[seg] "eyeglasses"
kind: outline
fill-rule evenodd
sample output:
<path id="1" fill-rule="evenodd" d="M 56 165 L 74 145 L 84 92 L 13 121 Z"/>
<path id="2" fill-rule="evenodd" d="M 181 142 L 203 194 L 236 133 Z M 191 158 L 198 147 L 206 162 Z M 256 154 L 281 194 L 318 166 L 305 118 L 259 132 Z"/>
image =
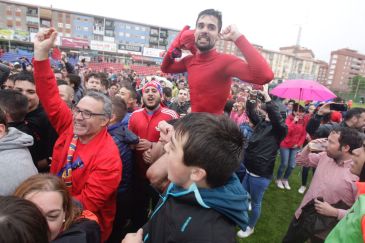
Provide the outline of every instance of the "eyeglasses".
<path id="1" fill-rule="evenodd" d="M 74 115 L 76 116 L 81 113 L 82 118 L 85 119 L 89 119 L 93 116 L 105 116 L 105 113 L 93 113 L 89 111 L 85 110 L 81 110 L 77 107 L 74 107 L 72 110 Z"/>

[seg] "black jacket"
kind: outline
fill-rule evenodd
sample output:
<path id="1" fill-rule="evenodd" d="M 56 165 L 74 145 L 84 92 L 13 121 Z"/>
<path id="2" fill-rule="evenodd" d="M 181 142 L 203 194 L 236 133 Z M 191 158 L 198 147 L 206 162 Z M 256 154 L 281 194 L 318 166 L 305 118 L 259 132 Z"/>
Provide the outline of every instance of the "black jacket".
<path id="1" fill-rule="evenodd" d="M 288 131 L 288 129 L 275 103 L 271 102 L 266 102 L 266 109 L 270 121 L 265 120 L 265 118 L 258 115 L 256 108 L 256 104 L 248 100 L 246 104 L 246 112 L 251 122 L 254 126 L 254 131 L 248 142 L 248 146 L 245 152 L 245 166 L 248 171 L 262 177 L 271 179 L 273 172 L 278 148 L 279 149 L 281 141 L 284 139 Z"/>
<path id="2" fill-rule="evenodd" d="M 100 227 L 96 221 L 85 219 L 83 219 L 71 225 L 69 229 L 61 233 L 57 237 L 55 240 L 51 241 L 51 243 L 100 243 L 101 241 L 101 236 Z"/>
<path id="3" fill-rule="evenodd" d="M 36 163 L 39 160 L 47 158 L 52 156 L 53 151 L 53 147 L 58 137 L 56 132 L 49 121 L 47 116 L 42 106 L 40 104 L 36 109 L 28 113 L 25 118 L 25 121 L 29 129 L 32 131 L 32 135 L 38 144 L 36 154 L 38 155 L 34 162 Z"/>
<path id="4" fill-rule="evenodd" d="M 155 210 L 147 224 L 143 226 L 144 240 L 145 243 L 170 243 L 174 242 L 179 243 L 234 243 L 236 236 L 236 224 L 242 228 L 246 229 L 248 223 L 247 204 L 248 194 L 243 188 L 237 177 L 233 176 L 225 186 L 209 189 L 198 189 L 194 184 L 188 189 L 183 189 L 171 184 L 166 193 Z"/>
<path id="5" fill-rule="evenodd" d="M 340 123 L 330 122 L 326 124 L 321 124 L 321 123 L 323 116 L 316 114 L 309 120 L 309 121 L 306 128 L 307 133 L 313 138 L 327 138 L 332 130 L 339 127 L 348 127 L 344 120 Z"/>

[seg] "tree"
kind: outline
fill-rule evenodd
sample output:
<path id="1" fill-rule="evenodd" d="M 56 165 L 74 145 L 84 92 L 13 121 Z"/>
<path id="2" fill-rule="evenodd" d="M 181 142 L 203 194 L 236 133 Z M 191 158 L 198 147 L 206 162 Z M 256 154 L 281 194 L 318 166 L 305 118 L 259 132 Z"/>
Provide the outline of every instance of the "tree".
<path id="1" fill-rule="evenodd" d="M 356 99 L 356 96 L 359 94 L 363 93 L 365 90 L 365 77 L 361 76 L 362 75 L 358 75 L 354 77 L 353 77 L 350 83 L 352 92 L 354 93 L 354 99 Z"/>

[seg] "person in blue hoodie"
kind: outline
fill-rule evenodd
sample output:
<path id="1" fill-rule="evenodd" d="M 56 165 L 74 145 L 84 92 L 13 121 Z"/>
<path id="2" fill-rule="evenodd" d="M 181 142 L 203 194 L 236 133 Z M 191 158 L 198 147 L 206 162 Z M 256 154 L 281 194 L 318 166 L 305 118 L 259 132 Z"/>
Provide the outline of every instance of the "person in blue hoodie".
<path id="1" fill-rule="evenodd" d="M 139 139 L 135 134 L 128 129 L 127 105 L 122 98 L 116 96 L 111 98 L 112 104 L 112 116 L 108 128 L 108 132 L 112 137 L 118 148 L 122 162 L 122 179 L 117 191 L 117 208 L 111 235 L 107 243 L 121 242 L 127 231 L 125 227 L 131 215 L 127 214 L 132 211 L 133 206 L 132 199 L 132 186 L 133 156 L 133 152 L 130 147 L 138 143 Z"/>
<path id="2" fill-rule="evenodd" d="M 247 209 L 248 205 L 248 194 L 243 188 L 234 172 L 238 168 L 242 156 L 243 138 L 237 126 L 226 116 L 216 116 L 206 113 L 192 113 L 185 116 L 174 124 L 174 129 L 158 127 L 162 133 L 167 130 L 171 131 L 171 138 L 165 146 L 168 163 L 168 178 L 171 182 L 147 223 L 143 226 L 143 242 L 148 243 L 183 242 L 231 243 L 236 242 L 236 225 L 245 230 L 248 223 Z M 127 235 L 123 242 L 137 242 L 141 239 L 142 229 L 136 233 Z"/>

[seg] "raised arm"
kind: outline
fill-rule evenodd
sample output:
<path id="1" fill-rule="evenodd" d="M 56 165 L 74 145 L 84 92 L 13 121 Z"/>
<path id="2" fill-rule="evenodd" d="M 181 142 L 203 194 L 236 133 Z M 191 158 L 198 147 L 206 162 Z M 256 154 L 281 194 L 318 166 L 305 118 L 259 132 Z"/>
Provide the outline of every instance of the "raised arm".
<path id="1" fill-rule="evenodd" d="M 187 49 L 191 49 L 192 52 L 195 53 L 195 49 L 194 42 L 191 46 L 191 36 L 194 32 L 193 33 L 190 29 L 189 31 L 189 26 L 185 26 L 177 36 L 171 44 L 169 48 L 164 57 L 163 61 L 161 65 L 161 71 L 165 73 L 181 73 L 186 72 L 186 67 L 184 63 L 184 59 L 179 61 L 175 61 L 175 58 L 177 58 L 181 57 L 181 50 L 182 48 Z"/>
<path id="2" fill-rule="evenodd" d="M 266 61 L 259 53 L 238 30 L 235 25 L 231 25 L 222 31 L 221 37 L 225 40 L 233 41 L 240 50 L 247 62 L 237 58 L 231 63 L 226 67 L 225 71 L 226 75 L 239 78 L 240 79 L 249 82 L 262 85 L 268 83 L 275 77 L 270 67 Z"/>
<path id="3" fill-rule="evenodd" d="M 57 34 L 54 29 L 46 29 L 46 30 L 39 32 L 36 37 L 34 43 L 34 75 L 36 86 L 36 91 L 43 106 L 52 125 L 58 134 L 60 134 L 66 130 L 72 123 L 72 114 L 66 103 L 61 99 L 59 93 L 55 77 L 50 65 L 48 57 L 49 50 L 54 46 Z"/>

